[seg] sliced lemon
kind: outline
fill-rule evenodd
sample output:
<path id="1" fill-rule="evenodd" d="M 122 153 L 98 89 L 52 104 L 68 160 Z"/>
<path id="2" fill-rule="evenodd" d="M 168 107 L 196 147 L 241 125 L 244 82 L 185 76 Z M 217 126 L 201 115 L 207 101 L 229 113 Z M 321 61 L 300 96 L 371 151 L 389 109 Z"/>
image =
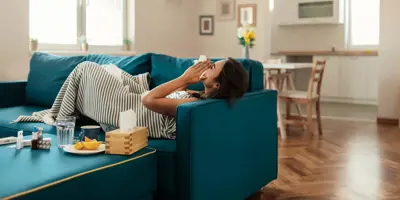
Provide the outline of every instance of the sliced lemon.
<path id="1" fill-rule="evenodd" d="M 76 144 L 75 142 L 74 148 L 77 150 L 82 150 L 84 148 L 84 144 L 83 146 L 82 142 L 77 142 Z"/>
<path id="2" fill-rule="evenodd" d="M 84 142 L 82 143 L 85 150 L 95 150 L 100 146 L 101 142 Z"/>
<path id="3" fill-rule="evenodd" d="M 85 136 L 85 142 L 97 142 L 97 140 L 95 139 L 92 140 Z"/>
<path id="4" fill-rule="evenodd" d="M 89 138 L 85 136 L 84 141 L 87 142 L 91 142 L 91 138 L 90 140 Z"/>

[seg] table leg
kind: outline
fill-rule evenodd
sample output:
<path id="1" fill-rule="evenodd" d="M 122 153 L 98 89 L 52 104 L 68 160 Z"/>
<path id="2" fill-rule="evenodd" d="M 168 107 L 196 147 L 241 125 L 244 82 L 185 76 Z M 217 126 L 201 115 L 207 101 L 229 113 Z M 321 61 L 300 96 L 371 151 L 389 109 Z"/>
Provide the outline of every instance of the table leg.
<path id="1" fill-rule="evenodd" d="M 277 111 L 278 125 L 280 133 L 282 139 L 285 140 L 287 136 L 285 127 L 283 119 L 281 104 L 279 100 L 279 95 L 281 86 L 279 85 L 280 81 L 279 80 L 275 78 L 269 78 L 269 82 L 272 90 L 273 89 L 276 90 L 278 93 L 277 107 Z M 271 75 L 269 72 L 268 75 L 270 77 Z"/>

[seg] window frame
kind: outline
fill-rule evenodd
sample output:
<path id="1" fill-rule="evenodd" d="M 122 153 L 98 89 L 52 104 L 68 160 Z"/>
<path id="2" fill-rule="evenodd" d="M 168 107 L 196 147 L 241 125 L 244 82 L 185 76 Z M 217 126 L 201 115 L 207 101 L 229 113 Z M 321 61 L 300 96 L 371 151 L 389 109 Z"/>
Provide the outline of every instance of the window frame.
<path id="1" fill-rule="evenodd" d="M 347 2 L 346 0 L 345 11 L 346 15 L 345 20 L 345 42 L 347 49 L 354 50 L 374 49 L 378 49 L 380 44 L 380 40 L 377 45 L 353 45 L 352 42 L 351 38 L 352 34 L 352 30 L 351 23 L 352 25 L 351 14 L 352 10 L 351 5 L 351 1 L 353 0 L 348 0 Z M 380 23 L 379 21 L 379 25 L 380 27 Z M 380 2 L 379 5 L 380 7 Z M 376 0 L 378 1 L 380 0 Z"/>
<path id="2" fill-rule="evenodd" d="M 86 34 L 86 12 L 87 0 L 77 0 L 77 34 L 76 32 L 77 39 L 76 44 L 59 44 L 41 43 L 39 39 L 38 51 L 77 51 L 81 50 L 79 41 L 79 37 Z M 91 45 L 89 42 L 89 51 L 99 51 L 110 52 L 121 51 L 123 44 L 119 45 Z M 127 11 L 128 7 L 127 0 L 122 0 L 122 7 L 123 33 L 123 37 L 121 40 L 128 38 L 128 13 Z"/>

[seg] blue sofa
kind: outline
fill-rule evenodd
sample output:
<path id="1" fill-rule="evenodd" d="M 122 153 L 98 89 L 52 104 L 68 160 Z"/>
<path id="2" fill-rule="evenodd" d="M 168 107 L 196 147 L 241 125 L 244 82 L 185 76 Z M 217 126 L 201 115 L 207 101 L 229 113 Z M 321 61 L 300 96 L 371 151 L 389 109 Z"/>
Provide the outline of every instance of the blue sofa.
<path id="1" fill-rule="evenodd" d="M 155 195 L 157 199 L 208 200 L 217 199 L 242 200 L 270 182 L 277 178 L 277 95 L 275 91 L 263 90 L 263 69 L 261 63 L 246 59 L 238 59 L 249 73 L 250 79 L 249 92 L 231 109 L 224 100 L 207 100 L 184 104 L 177 108 L 177 140 L 150 140 L 149 146 L 157 149 L 158 190 Z M 20 115 L 29 115 L 33 112 L 50 108 L 62 84 L 76 65 L 84 61 L 90 61 L 102 64 L 112 63 L 129 73 L 134 75 L 146 72 L 151 72 L 151 88 L 177 77 L 183 73 L 193 62 L 194 58 L 178 58 L 160 54 L 149 53 L 136 56 L 120 57 L 96 54 L 84 56 L 59 56 L 37 52 L 31 57 L 28 81 L 4 82 L 0 84 L 0 91 L 2 95 L 0 99 L 0 137 L 15 136 L 18 130 L 22 130 L 26 133 L 31 132 L 34 126 L 42 126 L 47 133 L 55 134 L 55 128 L 39 123 L 25 123 L 9 124 Z M 77 126 L 95 123 L 89 119 L 83 119 L 77 122 Z M 202 84 L 191 85 L 192 90 L 202 90 Z"/>

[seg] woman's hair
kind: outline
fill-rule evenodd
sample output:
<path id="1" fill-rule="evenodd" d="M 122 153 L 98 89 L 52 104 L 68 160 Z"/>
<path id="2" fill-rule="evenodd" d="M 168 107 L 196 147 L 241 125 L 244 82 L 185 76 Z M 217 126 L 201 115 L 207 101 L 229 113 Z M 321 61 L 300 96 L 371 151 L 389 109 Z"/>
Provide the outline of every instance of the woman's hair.
<path id="1" fill-rule="evenodd" d="M 232 58 L 228 58 L 225 63 L 220 73 L 214 80 L 220 84 L 219 88 L 215 89 L 212 93 L 206 96 L 202 95 L 199 97 L 202 99 L 206 99 L 210 98 L 217 99 L 226 99 L 230 105 L 233 105 L 234 101 L 240 98 L 247 92 L 249 83 L 249 77 L 247 72 L 244 68 L 241 63 Z"/>

